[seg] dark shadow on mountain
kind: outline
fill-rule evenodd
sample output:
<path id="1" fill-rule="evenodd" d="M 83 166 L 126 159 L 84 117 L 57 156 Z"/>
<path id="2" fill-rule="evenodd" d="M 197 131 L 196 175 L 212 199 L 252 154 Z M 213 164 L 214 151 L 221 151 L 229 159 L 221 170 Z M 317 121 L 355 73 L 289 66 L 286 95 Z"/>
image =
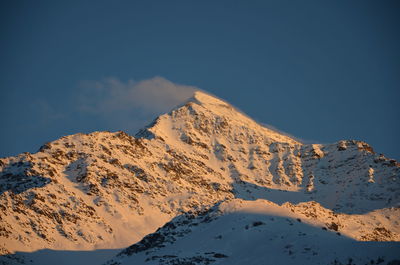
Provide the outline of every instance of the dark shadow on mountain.
<path id="1" fill-rule="evenodd" d="M 300 162 L 301 172 L 295 173 L 292 167 L 295 163 L 294 159 L 289 157 L 290 152 L 286 152 L 282 157 L 275 157 L 269 161 L 268 175 L 267 179 L 261 179 L 251 178 L 244 173 L 232 162 L 228 166 L 230 176 L 233 182 L 232 187 L 236 198 L 250 200 L 265 199 L 280 204 L 287 202 L 295 204 L 303 202 L 314 201 L 326 208 L 338 213 L 355 214 L 364 214 L 379 209 L 397 207 L 399 202 L 397 191 L 399 187 L 398 182 L 390 181 L 388 172 L 385 184 L 380 181 L 369 180 L 369 171 L 367 166 L 363 168 L 359 165 L 375 164 L 376 158 L 371 152 L 360 152 L 358 147 L 353 143 L 346 149 L 333 152 L 324 156 L 315 151 L 312 146 L 306 146 L 299 151 L 302 158 Z M 253 154 L 252 150 L 249 154 L 249 165 L 248 169 L 252 170 Z M 276 152 L 275 148 L 279 149 L 276 144 L 270 146 L 270 153 Z M 393 171 L 393 179 L 397 171 Z M 269 188 L 275 184 L 276 188 Z M 354 165 L 348 168 L 347 164 Z"/>
<path id="2" fill-rule="evenodd" d="M 30 252 L 16 252 L 15 254 L 11 254 L 0 256 L 0 265 L 17 265 L 21 264 L 28 265 L 89 265 L 103 264 L 107 260 L 111 258 L 121 251 L 121 249 L 100 249 L 88 251 L 77 251 L 43 249 L 38 251 Z"/>
<path id="3" fill-rule="evenodd" d="M 247 200 L 252 200 L 263 199 L 268 200 L 280 205 L 286 202 L 296 204 L 313 200 L 301 191 L 296 192 L 284 190 L 272 189 L 257 185 L 249 182 L 241 181 L 242 182 L 237 182 L 233 184 L 233 188 L 236 198 Z"/>
<path id="4" fill-rule="evenodd" d="M 143 264 L 148 260 L 160 265 L 173 264 L 212 264 L 219 261 L 229 264 L 229 260 L 232 253 L 240 252 L 244 246 L 248 246 L 246 255 L 256 257 L 262 255 L 268 256 L 269 264 L 293 264 L 293 260 L 299 259 L 300 265 L 302 261 L 308 260 L 308 264 L 387 264 L 400 254 L 400 242 L 363 242 L 344 236 L 338 231 L 326 226 L 321 227 L 310 225 L 299 219 L 271 214 L 240 212 L 229 213 L 219 216 L 217 206 L 213 206 L 209 211 L 197 213 L 186 213 L 176 217 L 155 232 L 146 236 L 139 242 L 125 249 L 107 264 L 119 264 L 118 260 L 137 255 L 139 260 L 131 261 L 132 264 Z M 349 259 L 356 261 L 362 257 L 363 263 L 349 263 Z M 258 244 L 253 248 L 247 244 Z M 260 248 L 264 253 L 259 253 Z M 253 253 L 253 249 L 259 250 Z"/>
<path id="5" fill-rule="evenodd" d="M 329 209 L 337 213 L 354 214 L 364 214 L 379 209 L 391 207 L 396 207 L 396 202 L 384 202 L 386 203 L 385 207 L 377 207 L 373 204 L 373 200 L 367 203 L 364 201 L 360 203 L 353 201 L 349 198 L 345 205 L 341 205 L 336 202 L 329 200 L 329 191 L 323 194 L 315 192 L 306 192 L 301 186 L 299 191 L 291 191 L 268 188 L 244 181 L 236 180 L 233 185 L 233 189 L 236 198 L 247 200 L 252 200 L 263 199 L 268 200 L 280 205 L 286 202 L 289 202 L 293 204 L 304 202 L 314 201 L 322 205 L 324 208 Z M 357 204 L 362 204 L 362 207 Z M 358 208 L 354 207 L 358 206 Z"/>
<path id="6" fill-rule="evenodd" d="M 5 167 L 3 169 L 0 175 L 0 195 L 7 191 L 19 194 L 28 190 L 32 188 L 39 188 L 43 187 L 51 182 L 50 178 L 42 176 L 32 168 L 31 162 L 27 161 L 21 161 L 9 164 Z"/>
<path id="7" fill-rule="evenodd" d="M 87 170 L 88 165 L 86 161 L 86 159 L 81 157 L 82 158 L 79 158 L 67 165 L 65 171 L 63 172 L 66 176 L 71 182 L 78 183 L 85 179 L 86 178 L 88 173 L 88 168 Z"/>

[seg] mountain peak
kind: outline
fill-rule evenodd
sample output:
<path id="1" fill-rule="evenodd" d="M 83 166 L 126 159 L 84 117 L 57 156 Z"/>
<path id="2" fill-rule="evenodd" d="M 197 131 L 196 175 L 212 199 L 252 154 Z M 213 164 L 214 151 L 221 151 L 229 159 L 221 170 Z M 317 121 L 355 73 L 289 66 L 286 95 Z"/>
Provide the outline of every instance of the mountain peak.
<path id="1" fill-rule="evenodd" d="M 21 251 L 30 252 L 45 249 L 59 249 L 57 256 L 68 250 L 88 250 L 104 248 L 121 248 L 137 242 L 119 255 L 122 259 L 108 264 L 189 264 L 228 258 L 225 264 L 244 264 L 238 256 L 259 257 L 254 263 L 272 257 L 263 250 L 268 249 L 279 259 L 289 258 L 278 264 L 343 264 L 348 261 L 337 262 L 336 253 L 343 253 L 343 249 L 352 249 L 356 241 L 400 241 L 399 207 L 400 189 L 400 164 L 375 153 L 365 142 L 343 141 L 332 144 L 302 144 L 289 137 L 260 125 L 224 101 L 199 90 L 182 105 L 159 117 L 136 138 L 121 132 L 99 132 L 66 136 L 45 145 L 35 154 L 24 153 L 16 157 L 0 158 L 0 264 L 14 264 L 25 256 Z M 389 251 L 398 256 L 395 243 L 377 245 L 375 256 L 387 260 Z M 359 264 L 379 263 L 370 258 L 371 251 L 365 252 L 365 244 L 358 243 L 363 261 L 345 253 Z M 30 264 L 53 264 L 53 261 L 43 262 L 35 256 Z M 241 251 L 244 244 L 261 252 Z M 46 255 L 47 251 L 37 251 L 32 255 Z M 332 262 L 327 261 L 325 253 L 330 253 Z M 343 245 L 340 235 L 351 245 Z M 295 255 L 306 258 L 301 261 L 294 259 Z M 240 242 L 236 247 L 228 242 Z M 335 242 L 324 245 L 319 242 Z M 250 240 L 241 244 L 243 238 Z M 264 242 L 260 249 L 259 242 Z"/>
<path id="2" fill-rule="evenodd" d="M 233 142 L 240 138 L 247 139 L 251 142 L 256 139 L 254 143 L 259 142 L 270 143 L 277 142 L 281 143 L 300 144 L 298 141 L 284 134 L 262 126 L 242 112 L 226 102 L 205 92 L 200 91 L 196 91 L 191 98 L 168 113 L 160 116 L 151 124 L 136 135 L 137 137 L 181 140 L 189 138 L 202 139 L 206 142 L 212 142 L 219 138 Z"/>
<path id="3" fill-rule="evenodd" d="M 226 106 L 224 107 L 230 106 L 229 104 L 218 98 L 217 97 L 202 91 L 195 91 L 195 92 L 192 98 L 188 100 L 190 101 L 188 102 L 193 102 L 199 104 L 199 105 L 208 106 L 214 105 L 215 106 Z"/>

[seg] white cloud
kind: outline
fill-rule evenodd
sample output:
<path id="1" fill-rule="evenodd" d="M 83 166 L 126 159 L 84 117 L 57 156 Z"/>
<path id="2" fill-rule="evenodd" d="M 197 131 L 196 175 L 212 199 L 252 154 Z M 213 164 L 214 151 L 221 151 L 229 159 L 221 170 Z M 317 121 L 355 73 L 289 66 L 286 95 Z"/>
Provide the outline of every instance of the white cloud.
<path id="1" fill-rule="evenodd" d="M 101 128 L 106 128 L 110 130 L 123 130 L 134 134 L 138 129 L 142 128 L 149 123 L 156 117 L 169 111 L 192 96 L 197 89 L 195 87 L 176 84 L 161 77 L 155 77 L 150 79 L 139 81 L 130 80 L 123 82 L 115 78 L 110 78 L 100 81 L 83 81 L 80 86 L 81 91 L 77 98 L 78 100 L 78 111 L 85 116 L 88 114 L 102 123 Z"/>
<path id="2" fill-rule="evenodd" d="M 82 93 L 79 98 L 80 102 L 79 106 L 81 110 L 92 112 L 92 113 L 105 114 L 112 112 L 116 112 L 134 110 L 138 110 L 147 113 L 154 114 L 166 112 L 175 106 L 192 96 L 197 89 L 195 87 L 176 84 L 161 77 L 155 77 L 150 79 L 139 81 L 130 80 L 125 83 L 115 78 L 109 78 L 102 81 L 86 81 L 82 82 Z"/>

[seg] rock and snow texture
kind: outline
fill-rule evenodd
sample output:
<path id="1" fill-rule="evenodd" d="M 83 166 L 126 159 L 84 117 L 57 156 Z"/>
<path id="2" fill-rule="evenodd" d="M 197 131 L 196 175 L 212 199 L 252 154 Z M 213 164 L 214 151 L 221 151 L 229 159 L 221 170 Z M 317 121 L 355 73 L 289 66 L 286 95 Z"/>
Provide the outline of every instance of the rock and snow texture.
<path id="1" fill-rule="evenodd" d="M 317 264 L 348 264 L 350 259 L 355 264 L 400 259 L 399 243 L 400 239 L 400 164 L 374 152 L 368 144 L 358 141 L 341 141 L 331 145 L 303 144 L 292 138 L 261 126 L 223 101 L 201 92 L 196 92 L 192 99 L 157 119 L 133 137 L 121 132 L 99 132 L 67 136 L 45 145 L 35 154 L 24 153 L 18 156 L 0 159 L 0 255 L 0 262 L 13 264 L 23 261 L 23 255 L 11 253 L 37 251 L 43 249 L 66 250 L 91 250 L 121 248 L 134 244 L 108 263 L 137 264 L 216 264 L 258 264 L 261 259 L 272 255 L 273 264 L 295 264 L 297 260 Z M 170 223 L 180 236 L 169 236 Z M 204 212 L 214 221 L 200 222 Z M 152 241 L 143 248 L 143 243 L 133 244 L 147 239 Z M 359 241 L 391 241 L 365 243 Z M 152 234 L 157 228 L 163 226 L 159 232 Z M 261 221 L 262 225 L 251 224 Z M 156 238 L 159 233 L 164 239 Z"/>
<path id="2" fill-rule="evenodd" d="M 395 262 L 400 250 L 399 244 L 388 242 L 361 242 L 343 235 L 339 230 L 349 233 L 351 227 L 372 217 L 349 216 L 343 213 L 333 218 L 332 213 L 322 209 L 311 203 L 302 203 L 299 207 L 303 208 L 304 212 L 296 212 L 296 206 L 287 203 L 281 206 L 265 200 L 247 201 L 239 199 L 224 202 L 206 212 L 191 212 L 177 217 L 152 234 L 118 254 L 113 260 L 109 261 L 106 265 L 145 264 L 163 265 L 178 264 L 225 264 L 229 265 L 256 264 L 386 264 Z M 312 218 L 306 211 L 315 207 L 320 215 L 316 218 Z M 369 223 L 364 228 L 370 229 L 374 227 Z"/>

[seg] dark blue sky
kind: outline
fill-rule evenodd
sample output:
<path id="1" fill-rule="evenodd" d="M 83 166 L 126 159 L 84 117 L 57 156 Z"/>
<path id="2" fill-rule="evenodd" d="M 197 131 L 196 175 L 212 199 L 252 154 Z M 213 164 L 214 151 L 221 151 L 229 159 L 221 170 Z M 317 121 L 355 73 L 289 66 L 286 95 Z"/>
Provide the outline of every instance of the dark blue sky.
<path id="1" fill-rule="evenodd" d="M 398 1 L 2 1 L 0 10 L 1 32 L 0 66 L 1 108 L 0 157 L 14 155 L 25 151 L 34 152 L 44 143 L 72 133 L 122 129 L 132 133 L 160 112 L 139 104 L 137 100 L 118 108 L 106 100 L 112 91 L 126 91 L 135 86 L 134 82 L 160 76 L 174 83 L 199 87 L 226 100 L 260 122 L 272 125 L 299 138 L 324 143 L 334 142 L 343 139 L 354 139 L 366 141 L 380 153 L 399 160 L 400 112 L 400 5 Z M 160 96 L 155 95 L 155 105 L 160 102 Z M 103 105 L 114 107 L 103 109 Z M 103 111 L 92 111 L 98 107 Z"/>

